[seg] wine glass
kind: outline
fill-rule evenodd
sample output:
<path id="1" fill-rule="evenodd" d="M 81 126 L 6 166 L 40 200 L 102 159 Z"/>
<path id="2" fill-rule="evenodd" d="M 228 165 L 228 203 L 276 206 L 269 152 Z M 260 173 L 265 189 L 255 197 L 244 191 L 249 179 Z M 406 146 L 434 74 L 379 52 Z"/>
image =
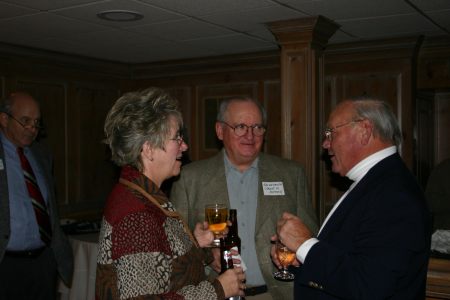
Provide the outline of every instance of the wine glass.
<path id="1" fill-rule="evenodd" d="M 282 267 L 282 269 L 278 271 L 277 271 L 273 274 L 274 278 L 279 280 L 286 281 L 291 281 L 293 280 L 295 276 L 287 270 L 287 267 L 293 263 L 296 257 L 296 254 L 288 249 L 285 245 L 278 241 L 276 243 L 276 254 L 279 261 Z"/>
<path id="2" fill-rule="evenodd" d="M 210 247 L 220 247 L 220 238 L 223 234 L 227 226 L 228 212 L 228 207 L 224 204 L 214 203 L 216 204 L 209 204 L 205 205 L 205 217 L 210 229 L 214 235 L 214 239 Z"/>

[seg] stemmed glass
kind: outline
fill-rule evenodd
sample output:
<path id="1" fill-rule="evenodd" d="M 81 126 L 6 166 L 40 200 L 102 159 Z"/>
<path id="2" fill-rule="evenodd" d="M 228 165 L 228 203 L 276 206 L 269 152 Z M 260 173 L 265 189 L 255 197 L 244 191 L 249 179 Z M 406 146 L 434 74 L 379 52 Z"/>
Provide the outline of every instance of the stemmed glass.
<path id="1" fill-rule="evenodd" d="M 273 274 L 274 278 L 279 280 L 286 281 L 291 281 L 295 278 L 294 274 L 290 273 L 287 268 L 287 267 L 293 263 L 296 257 L 295 253 L 289 250 L 285 245 L 278 241 L 276 243 L 276 254 L 279 261 L 282 267 L 282 269 L 278 271 L 277 271 Z"/>
<path id="2" fill-rule="evenodd" d="M 228 207 L 224 204 L 214 203 L 216 204 L 209 204 L 205 205 L 205 217 L 210 229 L 214 235 L 214 239 L 210 247 L 220 247 L 220 238 L 223 234 L 227 226 L 228 212 Z"/>

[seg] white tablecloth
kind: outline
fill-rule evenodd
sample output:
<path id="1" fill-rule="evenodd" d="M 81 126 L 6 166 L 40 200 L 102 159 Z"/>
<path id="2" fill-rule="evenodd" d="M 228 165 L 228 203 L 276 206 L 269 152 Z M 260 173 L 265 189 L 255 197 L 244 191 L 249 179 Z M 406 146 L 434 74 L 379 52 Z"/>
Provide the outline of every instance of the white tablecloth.
<path id="1" fill-rule="evenodd" d="M 96 265 L 98 246 L 98 233 L 94 233 L 90 234 L 74 235 L 68 237 L 72 246 L 74 255 L 74 270 L 72 283 L 72 287 L 69 288 L 61 281 L 58 289 L 61 295 L 61 300 L 95 300 L 95 287 Z"/>

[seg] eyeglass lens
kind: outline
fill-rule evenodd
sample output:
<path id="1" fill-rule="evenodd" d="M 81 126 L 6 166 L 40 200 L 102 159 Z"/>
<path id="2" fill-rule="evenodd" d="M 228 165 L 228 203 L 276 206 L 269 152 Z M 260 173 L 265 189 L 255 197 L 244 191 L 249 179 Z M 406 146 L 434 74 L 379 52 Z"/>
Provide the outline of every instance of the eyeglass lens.
<path id="1" fill-rule="evenodd" d="M 249 129 L 251 128 L 252 132 L 255 136 L 262 136 L 265 132 L 266 131 L 265 127 L 264 127 L 260 125 L 255 125 L 249 126 L 245 124 L 239 124 L 235 126 L 234 127 L 225 122 L 223 122 L 224 124 L 233 129 L 236 135 L 240 137 L 245 135 L 247 134 Z"/>

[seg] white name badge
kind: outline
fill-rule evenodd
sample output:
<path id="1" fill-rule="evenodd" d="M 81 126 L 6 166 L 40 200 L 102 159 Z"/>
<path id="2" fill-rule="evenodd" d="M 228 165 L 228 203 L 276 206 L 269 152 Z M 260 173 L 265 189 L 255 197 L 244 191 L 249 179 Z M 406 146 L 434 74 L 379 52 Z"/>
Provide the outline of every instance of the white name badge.
<path id="1" fill-rule="evenodd" d="M 4 170 L 4 166 L 3 161 L 4 160 L 0 159 L 0 170 Z"/>
<path id="2" fill-rule="evenodd" d="M 264 195 L 269 196 L 276 196 L 285 195 L 284 189 L 283 182 L 262 182 L 262 184 Z"/>

